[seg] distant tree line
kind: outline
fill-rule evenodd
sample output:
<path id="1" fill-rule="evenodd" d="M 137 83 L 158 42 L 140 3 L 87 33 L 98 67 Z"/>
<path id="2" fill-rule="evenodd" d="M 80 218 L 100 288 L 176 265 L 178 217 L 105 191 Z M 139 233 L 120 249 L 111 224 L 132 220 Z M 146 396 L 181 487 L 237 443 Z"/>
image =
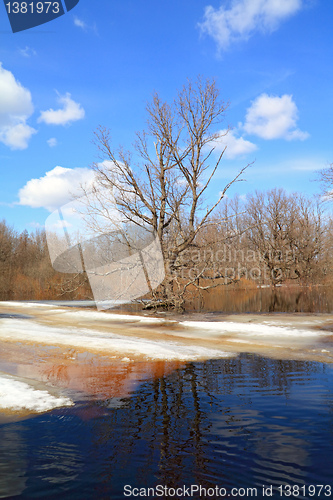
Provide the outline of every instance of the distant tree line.
<path id="1" fill-rule="evenodd" d="M 299 284 L 327 283 L 331 279 L 332 259 L 332 223 L 330 217 L 326 216 L 320 199 L 310 198 L 298 193 L 287 194 L 283 189 L 273 189 L 265 192 L 255 192 L 242 201 L 239 197 L 225 199 L 206 230 L 201 236 L 195 249 L 195 245 L 184 259 L 186 269 L 190 265 L 202 268 L 202 276 L 223 279 L 226 285 L 232 281 L 247 280 L 258 284 L 275 286 L 288 282 L 295 282 Z"/>
<path id="2" fill-rule="evenodd" d="M 19 234 L 3 220 L 0 224 L 0 300 L 22 300 L 79 299 L 92 298 L 90 288 L 85 275 L 77 274 L 68 275 L 56 272 L 52 267 L 47 246 L 45 231 L 38 230 L 30 234 L 25 230 Z"/>
<path id="3" fill-rule="evenodd" d="M 200 232 L 186 250 L 178 256 L 174 263 L 174 281 L 179 288 L 174 288 L 175 295 L 184 290 L 184 300 L 190 295 L 197 294 L 214 286 L 238 284 L 237 287 L 260 286 L 276 286 L 288 283 L 294 283 L 303 285 L 316 284 L 330 284 L 333 278 L 332 225 L 331 217 L 326 216 L 321 203 L 297 193 L 288 194 L 282 189 L 274 189 L 266 192 L 255 192 L 242 201 L 239 197 L 226 198 L 210 218 L 204 230 Z M 26 230 L 19 234 L 3 220 L 0 224 L 0 300 L 9 300 L 92 299 L 92 293 L 85 274 L 65 274 L 55 271 L 52 267 L 49 256 L 45 232 L 40 229 L 29 234 Z"/>

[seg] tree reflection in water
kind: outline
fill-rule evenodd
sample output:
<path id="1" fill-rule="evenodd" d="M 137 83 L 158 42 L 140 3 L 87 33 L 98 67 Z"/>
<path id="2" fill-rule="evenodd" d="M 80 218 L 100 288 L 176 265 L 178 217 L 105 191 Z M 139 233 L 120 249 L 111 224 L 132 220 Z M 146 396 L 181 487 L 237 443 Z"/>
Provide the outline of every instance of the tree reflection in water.
<path id="1" fill-rule="evenodd" d="M 234 486 L 290 483 L 303 484 L 319 480 L 329 482 L 332 462 L 331 449 L 333 440 L 332 389 L 332 372 L 323 365 L 309 362 L 271 360 L 249 355 L 241 355 L 238 359 L 191 363 L 167 376 L 148 382 L 110 419 L 105 419 L 96 426 L 93 443 L 96 456 L 107 456 L 101 475 L 101 482 L 106 485 L 136 484 L 143 485 L 166 484 L 174 487 L 181 484 L 199 484 L 210 487 L 220 484 Z"/>
<path id="2" fill-rule="evenodd" d="M 242 353 L 237 358 L 191 363 L 163 373 L 151 371 L 148 377 L 146 365 L 143 384 L 125 397 L 116 395 L 111 376 L 109 381 L 111 397 L 96 401 L 96 396 L 80 401 L 72 408 L 58 409 L 39 417 L 20 422 L 0 426 L 0 474 L 13 484 L 15 477 L 25 477 L 26 489 L 22 498 L 29 498 L 43 494 L 43 498 L 122 498 L 124 485 L 151 487 L 161 484 L 171 487 L 196 484 L 206 487 L 257 487 L 260 493 L 263 485 L 296 484 L 329 484 L 331 480 L 333 433 L 333 396 L 332 369 L 330 365 L 312 362 L 275 360 Z M 5 444 L 13 431 L 20 442 L 20 451 L 15 461 L 11 455 L 11 471 L 3 461 Z"/>
<path id="3" fill-rule="evenodd" d="M 259 288 L 255 285 L 247 288 L 240 285 L 234 288 L 227 287 L 213 289 L 203 293 L 199 296 L 194 298 L 187 305 L 187 309 L 191 311 L 235 313 L 260 312 L 278 312 L 329 313 L 333 312 L 333 287 L 320 285 L 307 286 L 291 285 L 284 285 L 280 287 L 273 288 Z"/>

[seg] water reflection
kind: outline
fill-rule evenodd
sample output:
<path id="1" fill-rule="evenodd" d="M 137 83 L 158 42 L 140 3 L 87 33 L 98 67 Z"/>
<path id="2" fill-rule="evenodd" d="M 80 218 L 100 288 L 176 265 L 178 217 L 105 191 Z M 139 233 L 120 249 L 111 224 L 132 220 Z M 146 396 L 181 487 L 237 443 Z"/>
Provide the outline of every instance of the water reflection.
<path id="1" fill-rule="evenodd" d="M 327 438 L 332 442 L 332 430 L 324 432 L 324 425 L 332 421 L 332 416 L 327 411 L 327 397 L 332 403 L 332 386 L 323 367 L 312 363 L 277 362 L 256 357 L 242 356 L 239 360 L 209 362 L 202 364 L 191 364 L 168 377 L 152 382 L 129 401 L 127 411 L 119 413 L 116 421 L 104 421 L 102 427 L 98 427 L 94 443 L 96 449 L 105 449 L 106 436 L 114 436 L 115 428 L 130 429 L 130 433 L 122 433 L 122 451 L 119 457 L 117 444 L 108 450 L 108 460 L 103 469 L 103 482 L 109 484 L 120 482 L 115 473 L 125 469 L 121 476 L 125 485 L 131 482 L 143 484 L 160 483 L 175 487 L 183 482 L 189 484 L 196 483 L 212 487 L 217 483 L 231 487 L 235 486 L 290 483 L 295 484 L 305 484 L 311 470 L 316 480 L 323 475 L 329 482 L 332 460 Z M 311 384 L 322 379 L 325 396 L 316 397 L 316 412 L 308 412 L 306 402 L 293 404 L 293 399 L 298 393 L 299 386 L 308 388 L 307 394 L 309 399 L 315 395 L 317 389 L 311 389 Z M 317 457 L 319 453 L 328 460 L 324 471 L 317 467 Z M 318 425 L 318 410 L 320 410 L 322 425 L 319 432 L 313 429 L 314 424 Z M 132 466 L 135 459 L 135 477 L 129 472 Z M 112 438 L 113 446 L 117 440 Z"/>
<path id="2" fill-rule="evenodd" d="M 188 310 L 196 311 L 217 312 L 223 311 L 228 313 L 263 312 L 278 312 L 329 313 L 333 312 L 333 288 L 328 286 L 290 286 L 292 285 L 275 288 L 256 288 L 226 287 L 216 288 L 203 293 L 200 297 L 192 297 L 190 302 L 186 305 Z"/>
<path id="3" fill-rule="evenodd" d="M 17 319 L 32 319 L 32 316 L 28 315 L 13 313 L 0 313 L 0 319 L 14 318 Z"/>
<path id="4" fill-rule="evenodd" d="M 80 353 L 76 353 L 75 363 L 48 362 L 39 368 L 39 372 L 43 379 L 49 381 L 62 387 L 79 391 L 92 395 L 99 399 L 108 399 L 113 398 L 126 397 L 130 395 L 140 382 L 146 379 L 153 379 L 167 374 L 179 367 L 182 363 L 158 361 L 151 362 L 124 362 L 117 360 L 104 359 L 97 356 L 85 353 L 80 360 Z"/>
<path id="5" fill-rule="evenodd" d="M 205 487 L 256 487 L 262 491 L 262 485 L 297 484 L 330 484 L 333 461 L 332 453 L 333 437 L 333 372 L 330 366 L 319 363 L 267 359 L 259 356 L 242 354 L 238 358 L 192 363 L 166 373 L 155 365 L 142 367 L 140 374 L 146 380 L 126 398 L 119 395 L 120 407 L 112 404 L 114 395 L 130 389 L 123 381 L 137 375 L 138 366 L 123 366 L 124 376 L 112 382 L 112 375 L 105 379 L 105 385 L 110 385 L 110 393 L 103 387 L 102 394 L 111 397 L 98 401 L 96 397 L 79 401 L 74 408 L 58 409 L 30 420 L 1 426 L 0 453 L 0 470 L 4 471 L 8 460 L 8 443 L 13 442 L 11 452 L 16 458 L 13 474 L 27 479 L 24 497 L 63 498 L 123 498 L 123 485 L 151 487 L 161 484 L 176 487 L 183 485 L 199 484 Z"/>
<path id="6" fill-rule="evenodd" d="M 81 352 L 75 349 L 63 349 L 55 347 L 5 343 L 1 343 L 0 370 L 5 370 L 15 376 L 45 383 L 78 393 L 77 398 L 92 397 L 99 400 L 106 399 L 114 399 L 128 397 L 143 380 L 159 378 L 168 374 L 184 364 L 176 361 L 146 361 L 135 362 L 126 358 L 120 359 L 115 356 L 109 357 L 86 352 Z M 114 400 L 114 405 L 118 406 Z"/>
<path id="7" fill-rule="evenodd" d="M 14 497 L 15 495 L 19 495 L 26 489 L 26 481 L 25 472 L 28 466 L 27 457 L 27 448 L 25 440 L 20 427 L 16 428 L 5 429 L 0 427 L 0 447 L 1 451 L 0 464 L 0 498 Z"/>

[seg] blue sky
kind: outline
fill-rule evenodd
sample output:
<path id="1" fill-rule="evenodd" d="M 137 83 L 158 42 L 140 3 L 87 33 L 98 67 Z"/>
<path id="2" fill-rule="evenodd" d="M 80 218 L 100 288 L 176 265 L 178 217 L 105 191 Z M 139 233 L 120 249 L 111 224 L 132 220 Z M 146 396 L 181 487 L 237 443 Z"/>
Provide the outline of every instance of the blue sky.
<path id="1" fill-rule="evenodd" d="M 332 85 L 333 77 L 333 2 L 326 0 L 163 0 L 100 0 L 96 1 L 80 0 L 79 4 L 65 15 L 47 24 L 15 34 L 11 32 L 4 4 L 0 5 L 0 220 L 4 218 L 19 231 L 43 225 L 51 210 L 65 202 L 69 187 L 73 192 L 76 183 L 89 177 L 88 166 L 98 159 L 96 147 L 92 144 L 93 132 L 100 124 L 111 129 L 114 144 L 129 147 L 135 139 L 135 132 L 145 128 L 145 106 L 154 91 L 158 91 L 163 99 L 171 100 L 189 77 L 195 79 L 198 74 L 215 78 L 224 100 L 230 102 L 223 128 L 233 127 L 227 138 L 227 151 L 210 194 L 213 198 L 244 165 L 255 160 L 254 165 L 245 173 L 246 181 L 231 188 L 230 196 L 281 186 L 289 192 L 299 191 L 310 195 L 318 193 L 317 172 L 333 161 L 332 121 L 333 99 Z"/>

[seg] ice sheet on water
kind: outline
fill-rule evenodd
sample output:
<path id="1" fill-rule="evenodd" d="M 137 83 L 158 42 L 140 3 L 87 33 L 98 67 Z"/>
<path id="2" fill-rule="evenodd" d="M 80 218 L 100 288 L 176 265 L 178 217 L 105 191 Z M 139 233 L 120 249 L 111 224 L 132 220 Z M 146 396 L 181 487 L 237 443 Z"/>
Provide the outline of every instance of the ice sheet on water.
<path id="1" fill-rule="evenodd" d="M 116 333 L 94 330 L 94 329 L 71 327 L 71 328 L 59 326 L 55 327 L 40 324 L 31 320 L 24 322 L 14 319 L 1 319 L 0 340 L 36 342 L 51 345 L 65 345 L 67 346 L 101 351 L 105 353 L 119 353 L 123 356 L 135 356 L 139 355 L 144 356 L 150 359 L 161 360 L 174 360 L 189 361 L 203 359 L 209 359 L 233 356 L 219 349 L 213 349 L 197 345 L 185 345 L 177 341 L 154 340 L 147 338 L 114 334 Z"/>
<path id="2" fill-rule="evenodd" d="M 145 323 L 151 324 L 152 323 L 164 323 L 166 320 L 163 318 L 152 317 L 137 315 L 121 314 L 106 312 L 81 310 L 77 311 L 70 311 L 61 309 L 62 313 L 69 317 L 80 319 L 96 319 L 100 321 L 119 321 L 123 322 L 125 321 Z M 174 323 L 176 321 L 170 321 Z"/>
<path id="3" fill-rule="evenodd" d="M 0 409 L 3 409 L 13 411 L 20 411 L 43 412 L 48 411 L 57 407 L 70 406 L 74 403 L 71 400 L 65 397 L 57 397 L 49 393 L 48 391 L 36 389 L 27 383 L 17 380 L 13 377 L 6 375 L 0 375 Z"/>
<path id="4" fill-rule="evenodd" d="M 229 321 L 213 322 L 185 321 L 180 323 L 183 327 L 199 329 L 213 333 L 224 334 L 240 334 L 248 336 L 267 337 L 316 337 L 320 335 L 328 335 L 325 332 L 316 330 L 295 328 L 283 326 L 278 326 L 267 324 L 233 322 Z"/>
<path id="5" fill-rule="evenodd" d="M 0 306 L 5 307 L 11 306 L 16 307 L 26 308 L 35 307 L 53 308 L 55 306 L 50 304 L 38 302 L 28 302 L 10 301 L 0 301 Z"/>
<path id="6" fill-rule="evenodd" d="M 57 312 L 69 318 L 78 319 L 98 320 L 107 322 L 110 321 L 125 321 L 145 323 L 164 323 L 166 319 L 150 316 L 127 314 L 121 314 L 91 310 L 81 309 L 71 310 L 73 309 L 64 306 L 70 304 L 74 306 L 76 304 L 79 308 L 80 301 L 64 302 L 63 304 L 52 301 L 48 303 L 36 302 L 17 302 L 13 301 L 1 302 L 0 300 L 0 306 L 4 307 L 27 308 L 41 308 L 48 309 L 53 312 Z M 168 320 L 168 322 L 177 322 L 172 320 Z M 91 302 L 91 306 L 95 303 Z"/>
<path id="7" fill-rule="evenodd" d="M 224 351 L 231 349 L 230 344 L 246 343 L 250 346 L 254 344 L 269 347 L 299 348 L 305 345 L 313 345 L 329 334 L 326 330 L 319 330 L 324 317 L 292 316 L 267 316 L 249 315 L 231 316 L 215 321 L 177 321 L 173 319 L 140 315 L 121 314 L 91 310 L 70 309 L 52 304 L 42 304 L 51 307 L 45 312 L 50 314 L 56 325 L 58 316 L 74 326 L 42 326 L 38 321 L 38 315 L 35 311 L 37 321 L 30 320 L 24 322 L 12 319 L 1 319 L 0 339 L 36 342 L 52 345 L 61 345 L 107 352 L 123 357 L 143 356 L 149 359 L 190 361 L 228 356 Z M 124 328 L 124 333 L 112 333 L 112 324 Z M 130 330 L 131 322 L 140 327 L 140 338 L 134 329 Z M 177 339 L 177 341 L 165 340 L 165 334 Z M 214 344 L 202 346 L 202 342 L 214 341 Z M 225 339 L 230 343 L 228 347 L 221 345 Z M 18 311 L 23 303 L 16 302 Z M 108 331 L 97 330 L 106 327 Z M 43 308 L 40 313 L 45 317 Z M 145 334 L 145 325 L 149 326 Z M 155 334 L 153 341 L 151 333 Z M 155 337 L 161 334 L 161 339 Z M 184 345 L 186 337 L 188 343 Z M 221 343 L 216 343 L 217 338 Z"/>
<path id="8" fill-rule="evenodd" d="M 277 326 L 278 320 L 256 322 L 224 321 L 178 321 L 170 319 L 151 316 L 104 312 L 92 310 L 80 309 L 73 310 L 53 303 L 25 302 L 0 302 L 0 306 L 12 305 L 16 308 L 25 308 L 34 307 L 49 308 L 53 312 L 57 312 L 65 317 L 80 320 L 97 320 L 101 322 L 137 322 L 143 324 L 160 324 L 171 323 L 187 329 L 200 329 L 207 332 L 226 334 L 231 333 L 236 333 L 260 336 L 301 336 L 308 337 L 320 335 L 324 335 L 324 332 L 310 328 L 321 322 L 320 318 L 312 318 L 306 322 L 304 318 L 299 319 L 300 325 L 296 327 L 284 321 L 284 325 Z"/>

